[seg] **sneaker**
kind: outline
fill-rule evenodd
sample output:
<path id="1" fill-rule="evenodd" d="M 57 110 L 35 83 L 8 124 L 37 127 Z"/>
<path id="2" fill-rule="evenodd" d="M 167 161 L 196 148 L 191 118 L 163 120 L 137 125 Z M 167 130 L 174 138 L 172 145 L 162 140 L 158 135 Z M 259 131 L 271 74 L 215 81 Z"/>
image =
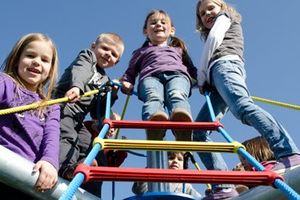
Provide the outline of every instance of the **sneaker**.
<path id="1" fill-rule="evenodd" d="M 219 188 L 214 191 L 210 193 L 201 200 L 223 200 L 232 198 L 237 196 L 240 194 L 233 188 Z"/>
<path id="2" fill-rule="evenodd" d="M 166 130 L 164 129 L 148 129 L 150 130 L 146 130 L 147 135 L 147 139 L 150 140 L 163 140 L 164 136 L 165 136 Z M 149 121 L 168 121 L 168 116 L 165 112 L 159 111 L 155 113 L 149 118 Z"/>
<path id="3" fill-rule="evenodd" d="M 300 155 L 298 154 L 294 154 L 292 155 L 280 158 L 277 163 L 273 166 L 271 170 L 276 172 L 281 175 L 285 173 L 298 167 L 300 167 Z"/>
<path id="4" fill-rule="evenodd" d="M 186 122 L 192 122 L 192 118 L 189 112 L 188 113 L 185 109 L 179 108 L 175 108 L 171 116 L 171 121 Z M 175 137 L 177 141 L 191 141 L 192 130 L 183 130 L 177 129 L 179 130 L 172 130 Z"/>

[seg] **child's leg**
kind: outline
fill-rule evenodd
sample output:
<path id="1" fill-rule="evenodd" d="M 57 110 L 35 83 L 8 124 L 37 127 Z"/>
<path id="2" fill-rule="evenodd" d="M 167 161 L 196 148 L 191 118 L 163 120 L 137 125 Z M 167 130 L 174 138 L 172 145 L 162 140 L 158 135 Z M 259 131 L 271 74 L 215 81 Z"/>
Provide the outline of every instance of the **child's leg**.
<path id="1" fill-rule="evenodd" d="M 178 73 L 166 73 L 165 75 L 166 81 L 167 79 L 165 86 L 166 105 L 171 114 L 170 121 L 192 122 L 192 119 L 190 107 L 188 100 L 189 95 L 190 91 L 190 80 L 185 75 Z M 191 139 L 192 130 L 173 130 L 176 140 L 186 141 L 190 141 Z"/>
<path id="2" fill-rule="evenodd" d="M 197 152 L 200 158 L 206 169 L 211 170 L 228 170 L 226 163 L 223 158 L 221 153 Z M 212 184 L 212 192 L 207 194 L 207 198 L 203 199 L 223 199 L 233 197 L 239 195 L 235 189 L 234 185 L 228 184 Z M 226 112 L 228 108 L 222 99 L 216 91 L 212 91 L 210 97 L 215 115 L 216 115 L 216 120 L 220 120 Z M 194 130 L 193 135 L 193 140 L 201 142 L 213 142 L 209 137 L 210 131 L 200 130 Z M 201 109 L 195 121 L 200 122 L 207 122 L 212 121 L 207 104 L 206 102 Z"/>
<path id="3" fill-rule="evenodd" d="M 198 154 L 201 160 L 205 166 L 208 170 L 228 170 L 228 168 L 221 154 L 219 153 L 202 153 L 198 152 Z M 226 104 L 224 104 L 224 102 L 216 92 L 212 92 L 210 96 L 213 108 L 216 115 L 217 120 L 220 120 L 224 115 L 227 109 Z M 212 142 L 212 141 L 209 137 L 209 136 L 211 132 L 210 131 L 202 130 L 194 130 L 193 135 L 193 139 L 194 141 L 205 142 Z M 198 114 L 195 121 L 198 122 L 210 122 L 211 118 L 207 104 L 205 103 Z"/>
<path id="4" fill-rule="evenodd" d="M 70 166 L 74 165 L 77 161 L 79 157 L 79 150 L 77 145 L 78 139 L 78 135 L 75 129 L 76 124 L 78 124 L 75 119 L 72 112 L 68 106 L 68 104 L 66 104 L 62 110 L 61 114 L 60 129 L 61 133 L 60 134 L 60 153 L 59 157 L 60 163 L 59 175 L 63 177 L 64 178 L 68 179 L 70 177 L 66 177 L 66 172 L 69 166 Z"/>
<path id="5" fill-rule="evenodd" d="M 142 120 L 160 121 L 164 121 L 168 120 L 168 116 L 165 112 L 164 105 L 164 86 L 161 82 L 157 77 L 147 77 L 139 83 L 139 90 L 138 88 L 139 99 L 143 101 L 144 103 L 142 110 Z M 147 151 L 147 168 L 164 168 L 163 155 L 161 151 Z M 146 130 L 147 140 L 163 140 L 166 130 L 164 129 L 150 129 Z M 148 183 L 148 192 L 160 192 L 165 191 L 165 186 L 161 183 Z"/>
<path id="6" fill-rule="evenodd" d="M 214 81 L 215 86 L 222 97 L 235 117 L 240 120 L 245 124 L 249 125 L 255 128 L 268 142 L 270 147 L 274 153 L 276 159 L 280 161 L 280 158 L 286 157 L 292 155 L 299 154 L 299 150 L 296 146 L 294 142 L 291 138 L 288 133 L 278 121 L 274 119 L 272 115 L 267 112 L 259 107 L 260 106 L 255 105 L 249 94 L 246 84 L 245 79 L 245 72 L 242 63 L 236 62 L 231 62 L 229 61 L 218 66 L 218 62 L 213 68 L 212 76 Z M 293 164 L 300 164 L 300 155 L 298 161 Z"/>
<path id="7" fill-rule="evenodd" d="M 168 120 L 168 116 L 164 111 L 164 87 L 163 85 L 158 78 L 154 77 L 147 77 L 139 83 L 139 99 L 143 101 L 144 102 L 142 110 L 142 120 L 160 121 L 164 121 Z M 150 129 L 148 130 L 147 131 L 147 139 L 162 140 L 165 134 L 166 130 L 162 129 Z"/>
<path id="8" fill-rule="evenodd" d="M 76 114 L 69 108 L 69 104 L 66 104 L 61 114 L 60 131 L 61 131 L 60 138 L 60 165 L 59 174 L 60 176 L 69 180 L 73 177 L 73 172 L 77 165 L 79 160 L 88 150 L 91 140 L 90 141 L 91 135 L 89 134 L 87 135 L 89 140 L 87 141 L 83 140 L 83 134 L 80 134 L 80 130 L 84 128 L 86 131 L 86 135 L 88 132 L 83 125 L 81 120 L 84 117 L 79 117 L 80 113 Z"/>

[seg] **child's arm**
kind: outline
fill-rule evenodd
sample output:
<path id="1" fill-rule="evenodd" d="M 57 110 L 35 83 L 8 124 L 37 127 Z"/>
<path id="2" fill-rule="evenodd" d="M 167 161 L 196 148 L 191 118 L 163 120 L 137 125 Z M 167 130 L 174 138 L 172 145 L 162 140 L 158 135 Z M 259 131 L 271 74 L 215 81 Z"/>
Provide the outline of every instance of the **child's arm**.
<path id="1" fill-rule="evenodd" d="M 191 184 L 186 184 L 186 188 L 187 186 L 186 190 L 187 192 L 186 193 L 196 198 L 197 199 L 201 199 L 202 197 L 202 195 L 194 188 L 193 188 Z"/>
<path id="2" fill-rule="evenodd" d="M 50 189 L 54 186 L 57 181 L 58 177 L 59 159 L 59 145 L 60 125 L 59 120 L 60 122 L 60 108 L 58 105 L 55 105 L 47 107 L 47 113 L 45 117 L 44 130 L 42 142 L 39 148 L 40 148 L 39 152 L 41 153 L 41 157 L 40 157 L 38 162 L 34 166 L 33 171 L 39 170 L 40 174 L 36 183 L 36 189 L 39 191 Z"/>
<path id="3" fill-rule="evenodd" d="M 93 52 L 88 49 L 86 49 L 81 51 L 77 57 L 72 63 L 70 67 L 71 79 L 71 87 L 78 87 L 82 93 L 84 92 L 84 88 L 87 83 L 92 77 L 94 73 L 93 70 L 97 61 L 95 56 Z"/>
<path id="4" fill-rule="evenodd" d="M 231 20 L 224 14 L 222 15 L 221 15 L 217 18 L 213 27 L 210 31 L 210 32 L 207 38 L 203 49 L 201 58 L 200 67 L 198 71 L 198 78 L 197 76 L 198 84 L 199 88 L 203 87 L 204 84 L 207 80 L 206 76 L 206 72 L 209 66 L 209 62 L 214 52 L 219 46 L 222 42 L 225 35 L 231 24 Z"/>
<path id="5" fill-rule="evenodd" d="M 138 74 L 140 73 L 142 65 L 141 58 L 142 60 L 141 55 L 139 48 L 138 50 L 134 51 L 131 59 L 130 60 L 129 65 L 126 71 L 120 80 L 120 81 L 122 84 L 122 86 L 121 91 L 126 94 L 132 94 L 135 82 L 135 80 Z"/>

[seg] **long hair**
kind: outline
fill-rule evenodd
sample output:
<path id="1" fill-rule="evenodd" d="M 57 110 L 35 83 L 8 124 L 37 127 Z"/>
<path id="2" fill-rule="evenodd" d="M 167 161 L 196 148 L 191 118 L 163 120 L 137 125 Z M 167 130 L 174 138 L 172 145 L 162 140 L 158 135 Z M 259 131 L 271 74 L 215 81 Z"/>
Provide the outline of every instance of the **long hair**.
<path id="1" fill-rule="evenodd" d="M 245 141 L 242 143 L 245 147 L 248 152 L 259 162 L 265 161 L 276 160 L 274 154 L 270 148 L 270 147 L 267 141 L 263 137 L 259 136 Z"/>
<path id="2" fill-rule="evenodd" d="M 53 56 L 51 62 L 51 68 L 49 74 L 49 75 L 43 82 L 38 85 L 36 93 L 37 92 L 40 96 L 41 98 L 46 100 L 50 99 L 51 95 L 51 93 L 55 85 L 57 77 L 58 63 L 58 61 L 57 50 L 53 41 L 47 36 L 41 33 L 31 33 L 24 36 L 18 40 L 5 60 L 1 67 L 4 72 L 16 80 L 18 84 L 24 87 L 25 87 L 19 74 L 18 73 L 18 67 L 21 55 L 24 50 L 28 44 L 34 41 L 44 41 L 48 42 L 53 52 Z"/>
<path id="3" fill-rule="evenodd" d="M 238 23 L 240 23 L 242 19 L 241 15 L 239 14 L 237 10 L 223 0 L 208 0 L 211 1 L 221 7 L 221 12 L 227 12 L 230 16 L 232 20 Z M 203 2 L 207 0 L 198 0 L 198 2 L 196 8 L 196 30 L 201 33 L 200 34 L 202 39 L 206 40 L 208 35 L 210 31 L 210 29 L 207 29 L 204 25 L 201 19 L 200 12 L 199 14 L 199 9 L 201 5 L 202 1 Z"/>

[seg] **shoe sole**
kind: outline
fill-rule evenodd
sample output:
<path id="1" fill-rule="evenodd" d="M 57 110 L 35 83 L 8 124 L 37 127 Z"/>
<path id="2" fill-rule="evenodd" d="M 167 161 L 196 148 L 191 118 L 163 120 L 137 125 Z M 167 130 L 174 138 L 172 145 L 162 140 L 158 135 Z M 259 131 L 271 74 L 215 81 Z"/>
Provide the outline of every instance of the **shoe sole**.
<path id="1" fill-rule="evenodd" d="M 163 140 L 163 139 L 165 135 L 166 130 L 164 129 L 150 129 L 152 130 L 148 129 L 150 130 L 146 130 L 147 138 L 149 140 Z M 168 118 L 166 114 L 162 112 L 157 112 L 159 113 L 155 115 L 148 120 L 150 121 L 168 121 Z"/>
<path id="2" fill-rule="evenodd" d="M 191 141 L 192 130 L 187 130 L 177 129 L 172 130 L 172 131 L 177 141 Z M 192 122 L 192 118 L 190 116 L 187 112 L 182 110 L 178 111 L 175 110 L 171 118 L 171 121 L 184 122 Z"/>

